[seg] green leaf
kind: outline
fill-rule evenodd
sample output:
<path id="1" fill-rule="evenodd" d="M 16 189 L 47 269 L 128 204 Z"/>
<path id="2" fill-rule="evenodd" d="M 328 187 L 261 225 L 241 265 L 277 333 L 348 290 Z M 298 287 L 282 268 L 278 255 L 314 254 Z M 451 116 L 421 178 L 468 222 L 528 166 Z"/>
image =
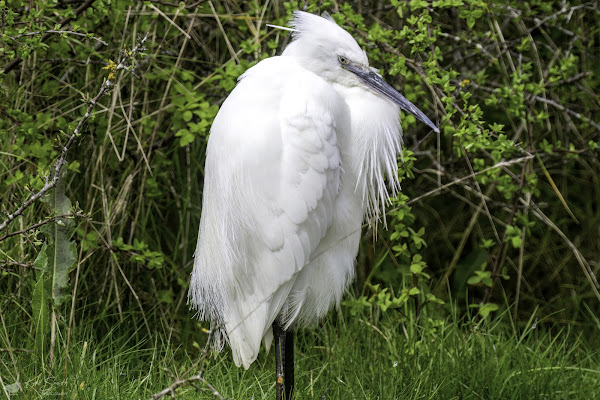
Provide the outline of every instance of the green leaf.
<path id="1" fill-rule="evenodd" d="M 410 268 L 411 273 L 416 274 L 420 274 L 422 271 L 422 266 L 418 264 L 412 264 L 411 263 Z"/>
<path id="2" fill-rule="evenodd" d="M 481 277 L 479 276 L 472 276 L 467 280 L 467 284 L 472 285 L 474 285 L 480 283 L 481 279 Z"/>
<path id="3" fill-rule="evenodd" d="M 177 132 L 175 136 L 180 137 L 179 144 L 182 148 L 183 147 L 193 142 L 195 137 L 193 133 L 189 132 L 191 131 L 187 129 L 182 129 Z"/>
<path id="4" fill-rule="evenodd" d="M 486 318 L 491 312 L 496 311 L 499 309 L 499 305 L 492 303 L 487 303 L 485 304 L 479 308 L 479 313 L 482 317 Z"/>
<path id="5" fill-rule="evenodd" d="M 157 298 L 160 303 L 171 304 L 173 304 L 173 299 L 174 295 L 172 289 L 167 289 L 169 290 L 159 290 L 158 293 L 158 298 Z"/>
<path id="6" fill-rule="evenodd" d="M 77 259 L 76 246 L 75 242 L 69 240 L 70 233 L 70 227 L 73 221 L 64 217 L 54 222 L 51 228 L 52 242 L 48 247 L 48 261 L 52 279 L 52 299 L 55 305 L 59 306 L 68 298 L 70 293 L 69 286 L 69 274 L 74 267 Z M 50 203 L 56 214 L 68 214 L 71 208 L 71 202 L 65 194 L 64 177 L 60 177 L 51 195 L 51 199 Z"/>
<path id="7" fill-rule="evenodd" d="M 471 30 L 475 24 L 475 19 L 473 15 L 471 14 L 470 13 L 467 17 L 467 25 Z"/>

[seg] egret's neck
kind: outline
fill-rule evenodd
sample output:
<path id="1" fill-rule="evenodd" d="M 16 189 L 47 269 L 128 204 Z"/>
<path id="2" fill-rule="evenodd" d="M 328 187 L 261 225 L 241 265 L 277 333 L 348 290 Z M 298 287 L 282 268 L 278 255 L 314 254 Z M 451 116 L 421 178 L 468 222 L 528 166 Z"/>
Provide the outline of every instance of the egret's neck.
<path id="1" fill-rule="evenodd" d="M 348 87 L 334 84 L 335 88 L 345 100 L 350 110 L 351 120 L 351 138 L 339 142 L 344 159 L 344 170 L 353 176 L 356 193 L 362 197 L 364 215 L 368 220 L 384 217 L 385 207 L 390 197 L 396 196 L 399 190 L 397 158 L 401 151 L 401 131 L 398 107 L 389 101 L 365 89 L 358 87 Z"/>
<path id="2" fill-rule="evenodd" d="M 298 40 L 289 44 L 283 51 L 282 56 L 287 57 L 293 57 L 296 61 L 300 65 L 307 70 L 312 72 L 323 79 L 328 82 L 332 82 L 338 78 L 340 70 L 339 66 L 331 63 L 331 58 L 325 57 L 327 54 L 321 51 L 315 51 L 319 47 L 303 45 L 302 41 Z"/>

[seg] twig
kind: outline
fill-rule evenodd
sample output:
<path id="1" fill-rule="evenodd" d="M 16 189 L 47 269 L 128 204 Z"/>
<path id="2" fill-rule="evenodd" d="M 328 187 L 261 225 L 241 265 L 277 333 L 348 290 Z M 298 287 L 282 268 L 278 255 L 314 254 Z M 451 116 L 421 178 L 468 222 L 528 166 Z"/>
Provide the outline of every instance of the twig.
<path id="1" fill-rule="evenodd" d="M 164 1 L 158 0 L 150 0 L 150 3 L 154 3 L 166 6 L 172 7 L 179 8 L 180 4 L 172 3 Z M 192 9 L 194 8 L 204 1 L 205 0 L 201 0 L 193 3 L 184 5 L 184 8 L 188 9 Z"/>
<path id="2" fill-rule="evenodd" d="M 475 47 L 488 57 L 491 61 L 497 59 L 479 43 L 476 43 L 470 39 L 461 37 L 443 32 L 439 32 L 438 35 L 452 40 L 456 42 L 464 42 L 470 45 Z"/>
<path id="3" fill-rule="evenodd" d="M 498 279 L 498 269 L 501 265 L 501 261 L 504 257 L 504 250 L 506 246 L 509 227 L 513 222 L 514 217 L 516 213 L 518 202 L 520 198 L 525 181 L 525 174 L 527 167 L 527 163 L 523 163 L 519 183 L 519 187 L 516 194 L 514 203 L 502 239 L 495 258 L 492 270 L 492 285 L 489 287 L 486 286 L 482 303 L 485 304 L 489 301 L 495 285 Z"/>
<path id="4" fill-rule="evenodd" d="M 538 96 L 535 95 L 531 97 L 537 101 L 545 103 L 550 105 L 556 108 L 561 111 L 565 112 L 570 115 L 574 116 L 574 117 L 587 123 L 594 127 L 596 130 L 600 131 L 600 125 L 587 117 L 581 114 L 571 110 L 563 105 L 556 102 L 555 101 Z"/>
<path id="5" fill-rule="evenodd" d="M 37 35 L 43 33 L 70 34 L 92 39 L 97 41 L 106 46 L 108 45 L 108 43 L 98 38 L 84 33 L 72 31 L 62 30 L 48 30 L 43 32 L 41 31 L 29 32 L 10 37 L 10 39 L 14 40 L 17 38 L 25 36 L 32 36 Z"/>
<path id="6" fill-rule="evenodd" d="M 22 234 L 34 229 L 62 218 L 66 218 L 85 217 L 85 215 L 81 213 L 66 213 L 68 214 L 57 215 L 46 219 L 30 226 L 21 230 L 13 232 L 8 233 L 1 237 L 0 238 L 0 242 L 10 237 Z"/>
<path id="7" fill-rule="evenodd" d="M 474 177 L 495 168 L 503 168 L 512 165 L 521 163 L 533 158 L 535 156 L 530 154 L 530 155 L 515 159 L 506 161 L 502 161 L 487 168 L 454 180 L 446 184 L 436 188 L 424 194 L 414 198 L 407 202 L 406 202 L 404 206 L 412 204 L 443 190 L 451 186 Z M 398 207 L 389 211 L 389 212 L 397 210 L 402 207 Z"/>
<path id="8" fill-rule="evenodd" d="M 538 28 L 547 22 L 551 20 L 557 19 L 558 16 L 568 12 L 570 16 L 572 12 L 582 8 L 585 8 L 593 4 L 593 2 L 589 2 L 575 6 L 567 7 L 563 6 L 560 10 L 553 14 L 548 16 L 541 20 L 537 18 L 533 18 L 535 24 L 533 27 L 529 28 L 529 32 L 531 32 Z"/>
<path id="9" fill-rule="evenodd" d="M 219 399 L 224 400 L 226 399 L 204 378 L 201 373 L 185 379 L 178 379 L 171 385 L 160 392 L 155 394 L 150 397 L 151 400 L 155 400 L 160 399 L 169 394 L 173 396 L 175 395 L 175 390 L 180 387 L 198 381 L 202 382 L 205 385 L 211 390 L 213 395 Z"/>
<path id="10" fill-rule="evenodd" d="M 215 18 L 219 28 L 225 40 L 225 42 L 230 53 L 233 59 L 235 60 L 237 64 L 240 64 L 240 61 L 236 53 L 231 44 L 217 13 L 212 3 L 213 2 L 209 0 L 208 3 Z"/>
<path id="11" fill-rule="evenodd" d="M 225 398 L 203 377 L 208 363 L 203 362 L 209 355 L 210 349 L 210 344 L 215 333 L 219 328 L 208 330 L 208 337 L 204 348 L 199 358 L 199 362 L 202 362 L 202 365 L 199 372 L 195 375 L 186 379 L 178 379 L 171 385 L 167 388 L 151 396 L 150 400 L 156 400 L 161 398 L 170 393 L 174 398 L 176 389 L 184 385 L 189 384 L 197 388 L 194 382 L 199 381 L 206 385 L 212 392 L 214 396 L 222 400 Z M 184 375 L 188 373 L 193 368 L 192 366 Z"/>
<path id="12" fill-rule="evenodd" d="M 19 262 L 17 261 L 0 260 L 0 269 L 4 268 L 8 266 L 13 265 L 24 268 L 32 268 L 38 270 L 40 270 L 40 268 L 34 267 L 32 263 Z"/>
<path id="13" fill-rule="evenodd" d="M 0 348 L 0 352 L 19 352 L 32 353 L 33 351 L 33 350 L 22 348 Z"/>
<path id="14" fill-rule="evenodd" d="M 550 82 L 546 83 L 546 87 L 550 87 L 559 86 L 565 84 L 569 84 L 584 78 L 586 78 L 593 74 L 592 73 L 591 71 L 586 71 L 573 75 L 573 76 L 566 79 L 555 82 Z"/>
<path id="15" fill-rule="evenodd" d="M 80 135 L 83 124 L 89 119 L 92 110 L 101 97 L 112 85 L 111 79 L 106 79 L 102 85 L 98 93 L 89 103 L 86 112 L 79 122 L 73 133 L 69 137 L 66 144 L 64 145 L 59 158 L 54 165 L 54 171 L 51 178 L 47 177 L 44 187 L 32 196 L 26 201 L 14 212 L 8 215 L 6 219 L 0 224 L 0 231 L 6 228 L 10 222 L 23 213 L 33 203 L 44 195 L 51 189 L 55 187 L 60 177 L 63 166 L 67 163 L 66 158 L 68 152 L 76 137 Z"/>
<path id="16" fill-rule="evenodd" d="M 51 176 L 46 177 L 46 181 L 44 186 L 41 190 L 34 194 L 15 211 L 6 218 L 0 225 L 0 231 L 6 228 L 14 219 L 22 214 L 27 208 L 44 195 L 57 184 L 63 167 L 67 163 L 66 156 L 76 137 L 80 135 L 83 126 L 92 114 L 92 111 L 98 101 L 113 85 L 110 74 L 108 79 L 105 80 L 96 96 L 90 100 L 85 114 L 80 120 L 72 134 L 69 137 L 66 144 L 64 145 L 60 155 L 54 166 L 54 170 Z M 134 60 L 135 55 L 144 49 L 144 45 L 148 35 L 146 34 L 130 52 L 124 52 L 118 64 L 114 68 L 113 72 L 129 67 L 128 59 Z"/>
<path id="17" fill-rule="evenodd" d="M 178 25 L 170 18 L 159 9 L 157 7 L 150 3 L 149 6 L 173 26 L 189 40 L 191 37 L 189 34 Z"/>

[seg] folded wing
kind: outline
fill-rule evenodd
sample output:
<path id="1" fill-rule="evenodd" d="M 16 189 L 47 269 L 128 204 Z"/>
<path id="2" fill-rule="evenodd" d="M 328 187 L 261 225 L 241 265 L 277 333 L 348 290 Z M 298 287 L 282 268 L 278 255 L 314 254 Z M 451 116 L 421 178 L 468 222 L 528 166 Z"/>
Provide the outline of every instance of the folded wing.
<path id="1" fill-rule="evenodd" d="M 248 71 L 223 105 L 213 124 L 207 150 L 202 216 L 189 296 L 189 301 L 202 319 L 210 319 L 214 345 L 221 349 L 225 338 L 230 343 L 236 365 L 247 367 L 256 359 L 262 337 L 270 338 L 271 324 L 278 315 L 292 315 L 282 309 L 298 273 L 307 263 L 331 224 L 342 173 L 338 136 L 345 129 L 347 108 L 344 102 L 330 85 L 316 75 L 303 69 L 289 57 L 274 57 L 263 61 Z"/>

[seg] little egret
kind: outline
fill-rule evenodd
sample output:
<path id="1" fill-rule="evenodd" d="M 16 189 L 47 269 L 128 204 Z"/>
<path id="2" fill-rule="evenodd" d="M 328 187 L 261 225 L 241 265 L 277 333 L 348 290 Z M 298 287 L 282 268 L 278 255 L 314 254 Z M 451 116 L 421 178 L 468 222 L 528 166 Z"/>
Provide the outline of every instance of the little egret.
<path id="1" fill-rule="evenodd" d="M 352 280 L 363 218 L 376 219 L 382 216 L 389 197 L 398 194 L 397 156 L 401 149 L 399 109 L 411 114 L 437 132 L 437 128 L 429 118 L 383 80 L 374 68 L 369 67 L 367 56 L 350 34 L 337 25 L 328 14 L 322 17 L 298 11 L 291 21 L 292 40 L 281 55 L 263 60 L 242 75 L 236 87 L 222 105 L 211 128 L 207 149 L 201 220 L 188 300 L 201 319 L 211 321 L 211 346 L 220 351 L 226 341 L 230 344 L 235 364 L 247 368 L 256 360 L 262 340 L 267 350 L 275 338 L 277 399 L 290 398 L 293 388 L 293 329 L 316 322 L 333 306 L 339 304 L 345 289 Z"/>

